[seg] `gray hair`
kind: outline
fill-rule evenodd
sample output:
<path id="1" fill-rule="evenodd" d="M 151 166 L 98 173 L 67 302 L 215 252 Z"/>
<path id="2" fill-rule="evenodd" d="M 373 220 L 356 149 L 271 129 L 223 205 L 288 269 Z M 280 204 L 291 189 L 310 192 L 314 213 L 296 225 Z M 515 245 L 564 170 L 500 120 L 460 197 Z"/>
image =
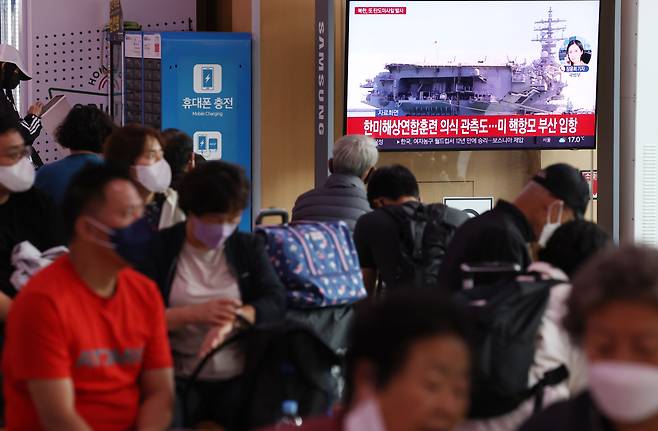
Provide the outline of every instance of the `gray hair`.
<path id="1" fill-rule="evenodd" d="M 373 138 L 363 135 L 346 135 L 336 141 L 333 148 L 333 171 L 337 174 L 352 175 L 362 177 L 368 170 L 376 165 L 378 158 L 377 144 Z"/>

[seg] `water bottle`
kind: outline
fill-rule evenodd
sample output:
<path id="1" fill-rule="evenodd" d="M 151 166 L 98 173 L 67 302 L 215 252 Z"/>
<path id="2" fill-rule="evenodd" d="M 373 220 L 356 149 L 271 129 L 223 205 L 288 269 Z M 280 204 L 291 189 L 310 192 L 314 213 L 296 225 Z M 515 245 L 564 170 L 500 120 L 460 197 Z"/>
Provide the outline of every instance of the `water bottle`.
<path id="1" fill-rule="evenodd" d="M 289 427 L 301 427 L 303 422 L 301 417 L 298 414 L 298 405 L 297 401 L 293 400 L 287 400 L 282 403 L 282 416 L 281 420 L 277 424 L 276 429 L 281 429 Z"/>

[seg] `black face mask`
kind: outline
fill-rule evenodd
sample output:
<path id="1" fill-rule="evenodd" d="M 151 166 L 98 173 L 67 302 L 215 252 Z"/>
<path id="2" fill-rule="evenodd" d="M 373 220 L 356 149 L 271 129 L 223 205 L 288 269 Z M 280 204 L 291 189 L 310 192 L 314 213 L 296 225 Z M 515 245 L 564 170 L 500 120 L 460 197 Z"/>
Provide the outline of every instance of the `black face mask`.
<path id="1" fill-rule="evenodd" d="M 20 75 L 18 71 L 18 67 L 12 63 L 2 63 L 0 75 L 0 84 L 3 89 L 13 90 L 13 89 L 17 88 L 20 83 Z"/>

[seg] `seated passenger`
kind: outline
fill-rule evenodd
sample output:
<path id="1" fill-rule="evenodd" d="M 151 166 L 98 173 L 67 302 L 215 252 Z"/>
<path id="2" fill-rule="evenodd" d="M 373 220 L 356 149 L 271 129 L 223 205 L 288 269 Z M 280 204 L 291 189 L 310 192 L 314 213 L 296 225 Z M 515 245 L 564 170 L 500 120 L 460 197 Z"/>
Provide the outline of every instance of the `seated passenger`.
<path id="1" fill-rule="evenodd" d="M 499 262 L 519 264 L 522 269 L 527 268 L 532 261 L 529 246 L 535 242 L 544 247 L 548 238 L 562 223 L 583 217 L 589 202 L 589 186 L 577 168 L 564 164 L 554 164 L 537 173 L 512 203 L 500 199 L 494 209 L 468 221 L 458 230 L 450 244 L 446 258 L 440 270 L 439 279 L 441 286 L 446 289 L 457 290 L 462 289 L 462 277 L 461 264 L 466 263 L 482 263 Z"/>
<path id="2" fill-rule="evenodd" d="M 63 243 L 59 229 L 59 218 L 55 206 L 49 198 L 33 186 L 35 175 L 34 168 L 29 159 L 30 148 L 25 145 L 17 121 L 6 118 L 0 118 L 0 321 L 4 321 L 11 301 L 17 292 L 10 280 L 15 269 L 12 263 L 12 251 L 17 244 L 26 240 L 42 252 Z"/>
<path id="3" fill-rule="evenodd" d="M 107 161 L 130 169 L 131 176 L 136 182 L 140 193 L 146 204 L 144 216 L 153 231 L 166 228 L 185 220 L 185 217 L 178 204 L 179 198 L 177 192 L 170 187 L 172 175 L 171 169 L 163 155 L 162 140 L 160 133 L 153 129 L 136 125 L 128 125 L 117 130 L 109 137 L 105 145 L 104 154 Z"/>
<path id="4" fill-rule="evenodd" d="M 3 364 L 7 427 L 12 430 L 65 430 L 69 431 L 106 430 L 165 430 L 170 423 L 174 397 L 172 363 L 162 303 L 154 283 L 129 267 L 121 252 L 131 246 L 133 225 L 142 216 L 143 202 L 128 173 L 102 164 L 87 166 L 73 178 L 63 204 L 65 229 L 70 241 L 70 252 L 34 276 L 23 289 L 12 306 L 8 318 Z"/>
<path id="5" fill-rule="evenodd" d="M 186 175 L 181 185 L 181 206 L 188 217 L 187 221 L 160 232 L 155 239 L 153 250 L 143 270 L 157 282 L 167 308 L 166 313 L 175 365 L 179 394 L 184 392 L 185 382 L 199 362 L 202 355 L 248 323 L 272 322 L 282 318 L 285 310 L 285 292 L 267 257 L 261 239 L 251 234 L 236 232 L 244 209 L 248 206 L 249 185 L 243 170 L 238 166 L 219 161 L 210 161 L 196 168 Z M 216 355 L 201 375 L 201 383 L 197 388 L 202 392 L 202 402 L 191 410 L 192 423 L 211 419 L 231 430 L 235 419 L 234 414 L 240 402 L 241 375 L 244 364 L 244 356 L 239 346 L 232 346 Z"/>
<path id="6" fill-rule="evenodd" d="M 599 256 L 586 265 L 575 278 L 564 324 L 572 337 L 583 348 L 588 364 L 589 391 L 571 400 L 556 404 L 529 420 L 520 430 L 527 431 L 627 431 L 646 431 L 658 429 L 658 320 L 658 250 L 635 246 L 625 246 Z"/>
<path id="7" fill-rule="evenodd" d="M 581 350 L 575 346 L 563 326 L 562 321 L 566 312 L 566 303 L 572 291 L 569 281 L 585 263 L 598 253 L 612 246 L 609 236 L 595 224 L 584 220 L 579 220 L 566 223 L 556 230 L 544 248 L 539 251 L 539 261 L 532 264 L 527 271 L 541 273 L 546 278 L 565 282 L 552 287 L 537 336 L 534 360 L 529 372 L 528 385 L 530 387 L 543 378 L 545 374 L 564 365 L 569 372 L 568 380 L 544 389 L 543 406 L 547 406 L 556 402 L 576 396 L 586 388 L 586 370 Z M 487 420 L 470 421 L 461 426 L 459 431 L 514 431 L 533 414 L 534 399 L 530 399 L 508 414 Z"/>
<path id="8" fill-rule="evenodd" d="M 331 174 L 323 186 L 307 192 L 298 197 L 292 212 L 292 220 L 323 221 L 341 220 L 346 222 L 351 231 L 355 228 L 356 222 L 360 216 L 371 211 L 370 205 L 367 198 L 365 184 L 374 170 L 378 159 L 378 153 L 376 143 L 372 138 L 361 135 L 347 135 L 335 142 L 333 149 L 333 158 L 329 160 L 329 169 Z"/>
<path id="9" fill-rule="evenodd" d="M 35 183 L 36 187 L 51 197 L 57 206 L 61 206 L 65 192 L 73 176 L 88 163 L 98 163 L 102 161 L 101 154 L 103 150 L 103 145 L 108 136 L 114 131 L 115 126 L 110 117 L 102 111 L 94 106 L 76 106 L 68 114 L 64 121 L 57 129 L 55 138 L 62 147 L 70 150 L 70 155 L 61 160 L 43 166 L 37 172 Z"/>
<path id="10" fill-rule="evenodd" d="M 167 162 L 170 166 L 172 171 L 172 177 L 171 188 L 178 191 L 183 177 L 188 172 L 195 167 L 196 161 L 196 156 L 193 150 L 193 139 L 187 134 L 177 129 L 167 129 L 162 132 L 164 157 Z"/>
<path id="11" fill-rule="evenodd" d="M 364 278 L 365 287 L 369 293 L 373 293 L 378 278 L 382 289 L 394 287 L 398 285 L 417 285 L 413 279 L 415 275 L 409 271 L 407 259 L 403 257 L 403 252 L 412 253 L 407 248 L 404 232 L 408 231 L 409 217 L 406 213 L 407 210 L 413 211 L 421 207 L 418 184 L 412 172 L 404 166 L 394 165 L 380 168 L 372 174 L 367 193 L 369 202 L 376 210 L 363 216 L 358 220 L 354 233 L 354 237 Z M 439 205 L 444 210 L 443 217 L 451 232 L 468 219 L 467 213 Z M 429 259 L 426 266 L 435 278 L 441 263 L 442 253 L 449 238 L 437 237 L 434 249 L 438 254 Z"/>
<path id="12" fill-rule="evenodd" d="M 346 363 L 346 385 L 344 397 L 345 410 L 331 418 L 309 419 L 299 428 L 288 427 L 276 428 L 281 430 L 328 431 L 404 431 L 433 430 L 452 431 L 464 419 L 468 406 L 470 367 L 469 349 L 465 342 L 466 333 L 463 318 L 456 309 L 425 290 L 416 292 L 394 292 L 379 302 L 371 303 L 358 311 L 351 331 Z"/>

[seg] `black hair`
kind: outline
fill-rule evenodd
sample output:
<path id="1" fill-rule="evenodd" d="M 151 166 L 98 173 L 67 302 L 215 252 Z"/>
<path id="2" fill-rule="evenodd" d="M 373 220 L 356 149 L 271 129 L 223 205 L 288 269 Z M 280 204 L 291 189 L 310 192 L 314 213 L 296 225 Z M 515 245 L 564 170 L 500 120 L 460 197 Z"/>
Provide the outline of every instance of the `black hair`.
<path id="1" fill-rule="evenodd" d="M 653 306 L 658 310 L 658 250 L 645 246 L 627 245 L 619 248 L 613 248 L 599 255 L 586 264 L 574 279 L 572 291 L 568 301 L 568 311 L 563 322 L 564 326 L 575 341 L 580 341 L 586 329 L 587 317 L 602 307 L 615 302 L 635 302 Z"/>
<path id="2" fill-rule="evenodd" d="M 180 196 L 179 203 L 181 209 L 187 214 L 192 214 L 198 216 L 211 213 L 233 213 L 244 210 L 248 206 L 250 186 L 244 171 L 240 166 L 221 161 L 208 161 L 186 174 L 181 183 L 179 192 Z"/>
<path id="3" fill-rule="evenodd" d="M 367 197 L 371 205 L 376 198 L 387 198 L 392 200 L 396 200 L 404 196 L 411 196 L 419 199 L 419 189 L 417 181 L 413 173 L 407 167 L 397 164 L 378 168 L 373 172 L 368 182 L 367 191 Z"/>
<path id="4" fill-rule="evenodd" d="M 571 65 L 571 61 L 568 55 L 569 48 L 573 45 L 577 45 L 582 52 L 581 59 L 584 63 L 588 64 L 591 57 L 591 54 L 586 52 L 583 44 L 580 40 L 576 39 L 573 39 L 569 41 L 569 42 L 566 49 L 567 61 Z"/>
<path id="5" fill-rule="evenodd" d="M 404 368 L 410 349 L 415 342 L 431 337 L 444 335 L 455 336 L 463 340 L 467 346 L 470 329 L 462 312 L 444 296 L 427 290 L 416 290 L 412 288 L 397 291 L 389 294 L 381 301 L 368 303 L 357 309 L 356 315 L 349 333 L 348 349 L 346 357 L 346 379 L 345 402 L 349 406 L 354 395 L 354 382 L 356 365 L 363 360 L 370 362 L 375 368 L 375 383 L 378 388 L 383 388 Z"/>
<path id="6" fill-rule="evenodd" d="M 69 241 L 73 238 L 77 219 L 93 205 L 102 203 L 105 198 L 105 188 L 111 182 L 117 180 L 125 180 L 133 183 L 128 171 L 122 166 L 108 163 L 94 164 L 90 163 L 78 172 L 72 179 L 64 196 L 62 207 L 62 223 L 66 239 Z"/>
<path id="7" fill-rule="evenodd" d="M 540 260 L 549 263 L 565 272 L 571 278 L 589 259 L 602 250 L 611 245 L 611 237 L 597 225 L 591 222 L 583 220 L 576 220 L 564 224 L 557 229 L 551 237 L 544 248 L 539 251 L 538 256 Z"/>
<path id="8" fill-rule="evenodd" d="M 63 147 L 75 151 L 89 151 L 100 154 L 103 150 L 103 145 L 108 136 L 115 130 L 116 126 L 107 114 L 93 105 L 77 105 L 68 114 L 64 120 L 57 129 L 55 135 L 58 143 Z"/>
<path id="9" fill-rule="evenodd" d="M 133 166 L 143 153 L 148 137 L 152 137 L 162 144 L 163 140 L 159 132 L 152 128 L 134 124 L 132 124 L 116 129 L 108 138 L 104 147 L 104 155 L 106 160 L 112 163 L 128 167 Z"/>
<path id="10" fill-rule="evenodd" d="M 187 134 L 177 129 L 167 129 L 162 132 L 164 157 L 170 166 L 172 171 L 172 185 L 179 185 L 187 167 L 192 157 L 193 151 L 193 139 Z"/>
<path id="11" fill-rule="evenodd" d="M 12 131 L 20 132 L 20 125 L 18 120 L 12 115 L 5 115 L 0 117 L 0 135 Z"/>

